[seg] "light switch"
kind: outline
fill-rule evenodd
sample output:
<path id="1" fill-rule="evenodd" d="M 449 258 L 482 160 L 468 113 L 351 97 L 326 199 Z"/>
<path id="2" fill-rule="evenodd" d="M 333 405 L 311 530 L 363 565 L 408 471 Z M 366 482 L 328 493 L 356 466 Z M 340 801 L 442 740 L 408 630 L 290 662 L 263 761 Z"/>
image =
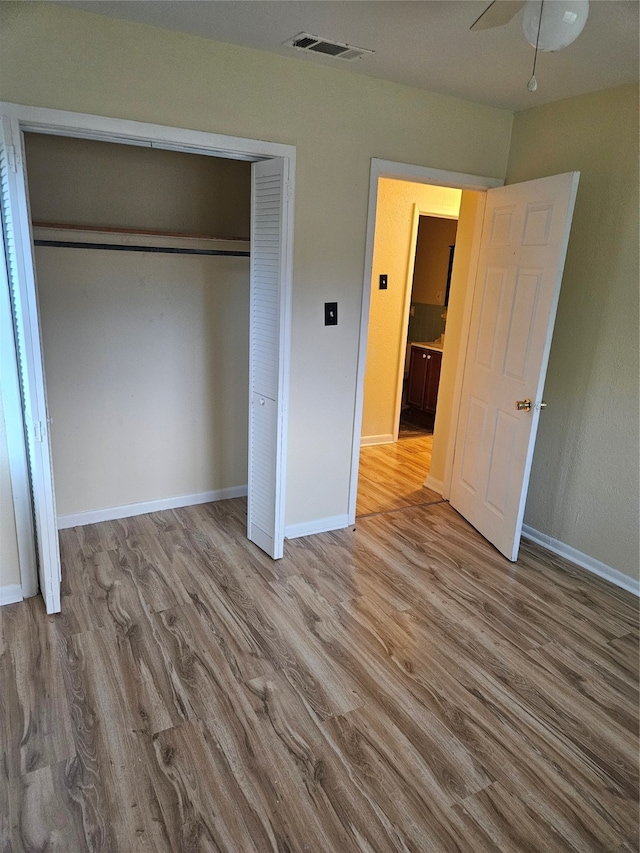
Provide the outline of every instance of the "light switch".
<path id="1" fill-rule="evenodd" d="M 331 302 L 329 303 L 325 303 L 325 325 L 338 325 L 337 312 L 337 302 Z"/>

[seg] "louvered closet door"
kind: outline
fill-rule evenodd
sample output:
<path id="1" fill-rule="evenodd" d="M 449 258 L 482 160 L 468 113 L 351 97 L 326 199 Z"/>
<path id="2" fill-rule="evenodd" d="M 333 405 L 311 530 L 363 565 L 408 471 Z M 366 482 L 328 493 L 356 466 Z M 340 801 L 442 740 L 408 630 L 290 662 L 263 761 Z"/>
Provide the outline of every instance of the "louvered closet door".
<path id="1" fill-rule="evenodd" d="M 251 291 L 250 310 L 250 399 L 248 509 L 248 538 L 275 559 L 282 557 L 284 534 L 284 432 L 285 428 L 284 375 L 286 330 L 285 289 L 285 233 L 284 224 L 285 188 L 284 159 L 272 159 L 253 164 L 252 173 Z"/>
<path id="2" fill-rule="evenodd" d="M 37 296 L 22 137 L 17 121 L 2 116 L 1 121 L 0 144 L 0 179 L 3 232 L 10 292 L 14 321 L 31 481 L 31 488 L 36 535 L 40 588 L 48 613 L 60 612 L 60 563 L 47 413 Z"/>

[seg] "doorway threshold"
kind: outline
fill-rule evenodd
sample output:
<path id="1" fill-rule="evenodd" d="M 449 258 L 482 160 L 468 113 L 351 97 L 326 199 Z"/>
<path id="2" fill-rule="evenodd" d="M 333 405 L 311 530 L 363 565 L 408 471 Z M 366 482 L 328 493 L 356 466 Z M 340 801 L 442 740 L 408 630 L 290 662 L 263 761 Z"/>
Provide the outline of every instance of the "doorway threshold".
<path id="1" fill-rule="evenodd" d="M 409 504 L 405 506 L 396 507 L 373 512 L 365 513 L 356 516 L 356 523 L 361 520 L 389 514 L 431 506 L 448 502 L 444 498 L 439 497 L 435 500 L 430 500 L 420 503 Z"/>

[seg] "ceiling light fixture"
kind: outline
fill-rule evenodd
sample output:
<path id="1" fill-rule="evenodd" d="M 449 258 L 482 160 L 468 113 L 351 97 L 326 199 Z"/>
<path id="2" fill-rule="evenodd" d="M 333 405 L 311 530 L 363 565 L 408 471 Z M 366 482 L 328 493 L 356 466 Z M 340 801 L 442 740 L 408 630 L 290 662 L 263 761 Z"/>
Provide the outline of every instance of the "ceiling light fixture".
<path id="1" fill-rule="evenodd" d="M 525 7 L 523 19 L 523 29 L 526 40 L 535 48 L 532 75 L 526 87 L 531 92 L 537 91 L 537 80 L 535 75 L 538 51 L 554 52 L 563 49 L 575 41 L 584 28 L 589 12 L 589 0 L 550 0 L 545 4 L 545 0 L 529 0 Z"/>
<path id="2" fill-rule="evenodd" d="M 589 0 L 539 0 L 529 0 L 525 7 L 523 19 L 523 29 L 525 37 L 532 46 L 539 50 L 547 52 L 554 52 L 565 48 L 576 40 L 584 28 L 589 12 Z"/>
<path id="3" fill-rule="evenodd" d="M 589 14 L 589 0 L 531 0 L 527 2 L 516 0 L 493 0 L 469 28 L 473 31 L 484 30 L 503 26 L 511 21 L 524 6 L 523 27 L 525 38 L 535 49 L 533 72 L 527 87 L 532 92 L 536 91 L 537 85 L 535 74 L 538 51 L 553 52 L 558 51 L 568 46 L 576 40 L 584 28 Z"/>

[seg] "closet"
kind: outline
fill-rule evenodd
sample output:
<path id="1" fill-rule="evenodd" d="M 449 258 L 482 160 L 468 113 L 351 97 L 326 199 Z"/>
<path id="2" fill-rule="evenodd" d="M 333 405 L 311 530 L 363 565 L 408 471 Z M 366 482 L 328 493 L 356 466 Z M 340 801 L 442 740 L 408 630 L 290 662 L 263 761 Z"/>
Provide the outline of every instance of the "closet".
<path id="1" fill-rule="evenodd" d="M 25 142 L 51 436 L 58 522 L 59 527 L 245 494 L 247 482 L 249 295 L 250 163 L 123 144 L 28 133 Z"/>

